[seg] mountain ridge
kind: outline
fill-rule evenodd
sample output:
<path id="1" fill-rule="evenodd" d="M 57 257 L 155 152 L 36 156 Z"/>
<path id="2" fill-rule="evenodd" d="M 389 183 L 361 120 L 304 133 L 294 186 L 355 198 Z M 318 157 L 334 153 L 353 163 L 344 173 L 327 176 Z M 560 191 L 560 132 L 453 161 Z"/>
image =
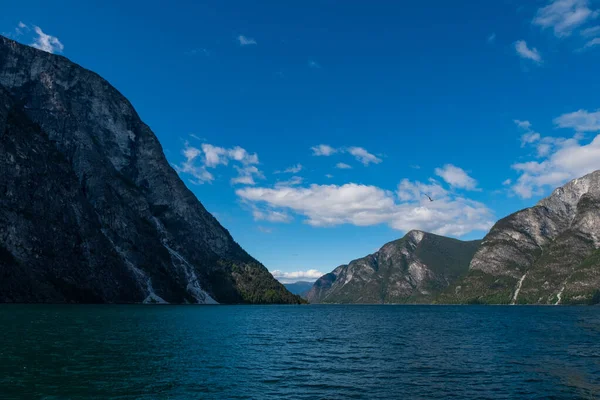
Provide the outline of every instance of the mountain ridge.
<path id="1" fill-rule="evenodd" d="M 596 254 L 600 246 L 600 169 L 571 181 L 553 191 L 551 195 L 541 200 L 534 206 L 516 212 L 498 221 L 484 238 L 481 246 L 470 264 L 470 270 L 465 278 L 440 297 L 441 302 L 512 304 L 583 304 L 596 302 L 600 288 L 600 262 Z"/>
<path id="2" fill-rule="evenodd" d="M 89 218 L 98 220 L 103 250 L 107 248 L 135 284 L 127 283 L 119 295 L 103 293 L 108 282 L 98 282 L 99 287 L 91 289 L 98 302 L 143 302 L 204 303 L 221 302 L 226 303 L 303 302 L 300 298 L 292 295 L 274 279 L 265 267 L 245 252 L 184 184 L 165 158 L 161 145 L 127 99 L 99 75 L 76 64 L 63 57 L 43 52 L 0 36 L 0 84 L 6 109 L 18 109 L 22 118 L 40 127 L 38 134 L 47 136 L 49 143 L 39 144 L 48 151 L 58 150 L 74 174 L 85 204 L 93 209 Z M 24 264 L 33 262 L 35 245 L 23 252 L 23 245 L 27 240 L 18 231 L 3 232 L 1 244 L 6 258 Z M 52 278 L 58 286 L 66 284 L 75 292 L 82 281 L 71 276 L 73 269 L 48 272 L 52 277 L 38 275 L 37 279 L 46 280 Z M 21 219 L 0 203 L 0 211 L 8 227 Z M 70 301 L 78 296 L 62 288 L 51 301 Z M 80 249 L 82 260 L 102 270 L 86 249 Z M 5 273 L 15 266 L 6 264 L 2 266 Z M 20 299 L 26 301 L 35 296 L 22 294 Z M 39 195 L 50 197 L 51 187 Z M 0 293 L 0 300 L 12 301 L 4 295 Z M 2 184 L 7 187 L 11 182 L 7 179 Z M 28 191 L 17 195 L 28 196 Z M 39 224 L 48 224 L 41 218 Z M 7 142 L 10 135 L 3 135 Z M 6 168 L 15 168 L 13 163 Z"/>
<path id="3" fill-rule="evenodd" d="M 402 238 L 383 245 L 377 252 L 352 261 L 348 264 L 341 265 L 317 280 L 307 295 L 308 302 L 315 303 L 424 303 L 431 302 L 436 292 L 467 272 L 468 264 L 480 241 L 462 241 L 412 229 Z"/>
<path id="4" fill-rule="evenodd" d="M 419 231 L 409 231 L 403 238 L 386 244 L 377 252 L 338 267 L 317 280 L 307 297 L 310 302 L 359 303 L 391 303 L 422 302 L 439 304 L 600 304 L 600 170 L 572 180 L 554 190 L 551 195 L 539 201 L 536 205 L 513 213 L 499 220 L 481 241 L 463 242 L 477 244 L 477 248 L 471 253 L 471 259 L 461 258 L 453 275 L 429 291 L 419 287 L 421 296 L 401 296 L 393 301 L 380 295 L 385 286 L 410 283 L 416 289 L 414 277 L 410 279 L 410 266 L 420 265 L 427 278 L 441 272 L 434 253 L 440 250 L 438 245 L 419 252 L 418 244 L 426 237 L 444 238 L 442 243 L 451 239 Z M 397 274 L 394 281 L 389 282 L 389 275 L 376 277 L 377 285 L 368 286 L 370 282 L 345 286 L 361 275 L 376 275 L 379 260 L 386 249 L 403 252 L 405 258 L 397 257 L 388 268 L 405 271 Z M 353 271 L 349 275 L 348 270 L 352 265 Z"/>

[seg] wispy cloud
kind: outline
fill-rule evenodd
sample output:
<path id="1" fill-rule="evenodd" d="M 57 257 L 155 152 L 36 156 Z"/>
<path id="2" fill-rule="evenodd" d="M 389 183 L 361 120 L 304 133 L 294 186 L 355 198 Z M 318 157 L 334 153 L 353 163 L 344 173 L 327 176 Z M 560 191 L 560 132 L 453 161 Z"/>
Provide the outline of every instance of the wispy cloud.
<path id="1" fill-rule="evenodd" d="M 496 33 L 493 33 L 488 36 L 487 41 L 489 43 L 494 43 L 496 39 Z"/>
<path id="2" fill-rule="evenodd" d="M 541 55 L 536 48 L 529 48 L 524 40 L 520 40 L 515 43 L 515 49 L 517 54 L 522 58 L 531 60 L 537 63 L 541 63 L 542 59 Z"/>
<path id="3" fill-rule="evenodd" d="M 595 112 L 589 112 L 586 110 L 579 110 L 575 112 L 564 114 L 554 119 L 554 124 L 561 128 L 568 128 L 573 129 L 578 132 L 589 132 L 600 131 L 600 110 L 596 110 Z"/>
<path id="4" fill-rule="evenodd" d="M 318 145 L 311 148 L 313 156 L 330 156 L 337 153 L 346 153 L 351 155 L 358 161 L 367 166 L 370 164 L 378 164 L 382 162 L 380 158 L 369 152 L 365 149 L 361 147 L 356 147 L 356 146 L 344 148 L 336 148 L 323 144 Z M 336 168 L 348 168 L 349 164 L 339 163 Z"/>
<path id="5" fill-rule="evenodd" d="M 200 184 L 213 181 L 215 179 L 213 174 L 208 171 L 209 168 L 215 168 L 220 165 L 227 165 L 231 162 L 239 163 L 233 167 L 238 171 L 238 176 L 231 179 L 231 184 L 243 184 L 254 185 L 256 178 L 264 179 L 264 175 L 255 165 L 259 163 L 258 155 L 255 153 L 250 153 L 240 146 L 236 146 L 232 148 L 226 148 L 212 145 L 207 143 L 203 143 L 200 148 L 195 147 L 186 142 L 182 153 L 185 157 L 185 161 L 174 167 L 179 173 L 190 174 L 194 179 L 190 181 L 195 184 Z"/>
<path id="6" fill-rule="evenodd" d="M 253 217 L 255 221 L 264 221 L 276 223 L 289 223 L 294 219 L 287 213 L 282 211 L 268 210 L 262 210 L 255 207 L 253 210 Z"/>
<path id="7" fill-rule="evenodd" d="M 541 136 L 540 134 L 536 132 L 531 129 L 532 125 L 529 121 L 523 121 L 515 119 L 513 120 L 518 127 L 526 132 L 521 136 L 521 148 L 528 144 L 534 143 L 540 140 Z"/>
<path id="8" fill-rule="evenodd" d="M 548 5 L 543 7 L 538 10 L 532 22 L 535 25 L 539 26 L 544 29 L 549 28 L 553 29 L 554 33 L 557 37 L 570 36 L 573 31 L 592 19 L 598 17 L 598 11 L 591 10 L 589 0 L 552 0 Z"/>
<path id="9" fill-rule="evenodd" d="M 276 270 L 270 271 L 274 278 L 283 283 L 292 283 L 300 281 L 307 281 L 311 282 L 315 281 L 319 278 L 325 274 L 315 269 L 309 269 L 311 270 L 302 271 L 284 272 L 286 271 Z"/>
<path id="10" fill-rule="evenodd" d="M 321 68 L 320 64 L 313 60 L 309 60 L 308 62 L 308 66 L 311 68 L 317 69 Z"/>
<path id="11" fill-rule="evenodd" d="M 255 185 L 256 183 L 255 178 L 264 179 L 264 175 L 256 166 L 247 165 L 242 167 L 236 166 L 234 167 L 238 172 L 238 176 L 231 179 L 231 183 L 234 184 Z"/>
<path id="12" fill-rule="evenodd" d="M 513 164 L 512 168 L 519 173 L 519 177 L 511 188 L 519 197 L 528 198 L 544 194 L 547 190 L 563 184 L 569 180 L 585 175 L 600 168 L 600 134 L 587 143 L 581 143 L 582 137 L 581 132 L 600 132 L 600 111 L 590 112 L 583 110 L 574 112 L 562 115 L 554 119 L 555 125 L 560 128 L 570 128 L 576 132 L 574 136 L 558 138 L 552 137 L 541 137 L 535 144 L 538 149 L 538 157 L 544 157 L 539 161 L 526 161 Z"/>
<path id="13" fill-rule="evenodd" d="M 586 43 L 584 47 L 585 49 L 593 47 L 600 45 L 600 38 L 594 38 Z"/>
<path id="14" fill-rule="evenodd" d="M 365 149 L 361 147 L 351 147 L 346 151 L 352 155 L 360 162 L 366 166 L 372 163 L 374 164 L 378 164 L 382 162 L 382 160 L 376 156 L 370 153 Z"/>
<path id="15" fill-rule="evenodd" d="M 592 37 L 599 36 L 600 34 L 600 25 L 598 26 L 596 26 L 585 29 L 580 32 L 582 36 L 587 37 Z"/>
<path id="16" fill-rule="evenodd" d="M 303 183 L 304 179 L 302 177 L 298 176 L 293 176 L 289 179 L 284 181 L 279 181 L 274 185 L 277 187 L 281 187 L 286 186 L 286 187 L 299 185 Z"/>
<path id="17" fill-rule="evenodd" d="M 435 174 L 440 177 L 448 184 L 452 187 L 469 190 L 477 190 L 477 181 L 468 175 L 462 168 L 455 166 L 451 164 L 447 164 L 440 168 L 435 168 Z"/>
<path id="18" fill-rule="evenodd" d="M 199 149 L 192 147 L 186 147 L 182 152 L 186 160 L 180 164 L 175 166 L 177 172 L 191 175 L 194 179 L 190 180 L 191 183 L 196 184 L 203 184 L 207 182 L 211 183 L 214 179 L 214 176 L 208 171 L 204 165 L 198 165 L 197 160 L 202 154 Z"/>
<path id="19" fill-rule="evenodd" d="M 15 32 L 16 36 L 18 36 L 22 35 L 25 31 L 29 31 L 30 29 L 26 24 L 21 21 L 19 21 L 19 22 L 16 28 L 15 27 Z"/>
<path id="20" fill-rule="evenodd" d="M 350 169 L 353 168 L 349 165 L 345 163 L 340 163 L 342 162 L 336 164 L 336 166 L 337 169 Z"/>
<path id="21" fill-rule="evenodd" d="M 269 234 L 273 232 L 273 229 L 268 227 L 260 226 L 257 227 L 257 228 L 260 232 Z"/>
<path id="22" fill-rule="evenodd" d="M 314 156 L 330 156 L 336 153 L 337 149 L 325 144 L 321 144 L 311 148 L 312 151 Z"/>
<path id="23" fill-rule="evenodd" d="M 302 164 L 299 164 L 298 162 L 298 164 L 291 166 L 282 171 L 275 171 L 276 174 L 288 173 L 295 174 L 301 171 L 303 168 Z"/>
<path id="24" fill-rule="evenodd" d="M 247 37 L 243 35 L 239 35 L 237 38 L 238 41 L 241 46 L 253 45 L 257 45 L 257 43 L 255 39 Z"/>
<path id="25" fill-rule="evenodd" d="M 49 35 L 43 32 L 41 28 L 37 26 L 34 26 L 34 30 L 37 36 L 31 44 L 31 46 L 44 51 L 51 53 L 60 53 L 64 50 L 64 46 L 57 37 Z"/>
<path id="26" fill-rule="evenodd" d="M 201 54 L 208 57 L 210 56 L 210 53 L 208 49 L 204 48 L 196 48 L 186 52 L 187 55 L 194 55 Z"/>

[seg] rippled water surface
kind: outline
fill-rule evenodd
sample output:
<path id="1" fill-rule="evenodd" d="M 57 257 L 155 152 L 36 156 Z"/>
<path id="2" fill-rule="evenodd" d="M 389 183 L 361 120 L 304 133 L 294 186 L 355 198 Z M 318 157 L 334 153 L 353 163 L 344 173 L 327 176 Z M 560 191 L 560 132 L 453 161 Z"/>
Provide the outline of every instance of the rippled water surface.
<path id="1" fill-rule="evenodd" d="M 0 310 L 0 398 L 89 399 L 273 399 L 277 398 L 300 399 L 474 398 L 505 399 L 525 398 L 558 399 L 600 398 L 600 307 L 349 306 L 45 306 L 1 305 Z"/>

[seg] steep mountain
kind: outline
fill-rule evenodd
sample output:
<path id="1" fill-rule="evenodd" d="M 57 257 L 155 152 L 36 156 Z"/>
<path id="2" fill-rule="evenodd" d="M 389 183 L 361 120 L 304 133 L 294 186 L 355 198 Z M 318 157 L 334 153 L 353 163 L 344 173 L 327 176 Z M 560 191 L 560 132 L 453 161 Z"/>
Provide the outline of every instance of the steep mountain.
<path id="1" fill-rule="evenodd" d="M 438 293 L 467 272 L 470 261 L 477 249 L 480 241 L 471 241 L 465 242 L 420 231 L 411 231 L 401 239 L 388 243 L 375 253 L 341 266 L 317 280 L 307 295 L 307 299 L 312 303 L 430 303 Z"/>
<path id="2" fill-rule="evenodd" d="M 284 285 L 291 293 L 299 295 L 304 298 L 305 298 L 309 290 L 312 288 L 313 284 L 312 282 L 299 281 L 297 282 L 284 284 Z"/>
<path id="3" fill-rule="evenodd" d="M 532 304 L 565 304 L 600 303 L 600 171 L 596 171 L 558 188 L 549 196 L 533 207 L 517 212 L 497 222 L 485 238 L 470 264 L 469 272 L 463 280 L 454 284 L 439 298 L 438 302 L 457 303 Z"/>
<path id="4" fill-rule="evenodd" d="M 154 302 L 189 303 L 298 303 L 303 300 L 289 292 L 257 261 L 245 252 L 187 188 L 166 160 L 159 142 L 148 126 L 143 123 L 130 103 L 104 79 L 62 57 L 22 45 L 0 36 L 0 206 L 0 302 Z"/>

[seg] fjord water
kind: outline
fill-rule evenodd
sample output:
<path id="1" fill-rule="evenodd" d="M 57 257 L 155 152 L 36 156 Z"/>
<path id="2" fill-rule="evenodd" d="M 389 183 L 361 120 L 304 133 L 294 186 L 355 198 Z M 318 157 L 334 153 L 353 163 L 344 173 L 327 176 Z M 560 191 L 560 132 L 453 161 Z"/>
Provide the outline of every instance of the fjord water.
<path id="1" fill-rule="evenodd" d="M 0 307 L 0 397 L 4 399 L 36 398 L 53 399 L 270 399 L 281 398 L 292 399 L 481 398 L 495 399 L 536 398 L 576 399 L 600 397 L 600 307 L 386 306 L 179 306 L 4 305 Z"/>

